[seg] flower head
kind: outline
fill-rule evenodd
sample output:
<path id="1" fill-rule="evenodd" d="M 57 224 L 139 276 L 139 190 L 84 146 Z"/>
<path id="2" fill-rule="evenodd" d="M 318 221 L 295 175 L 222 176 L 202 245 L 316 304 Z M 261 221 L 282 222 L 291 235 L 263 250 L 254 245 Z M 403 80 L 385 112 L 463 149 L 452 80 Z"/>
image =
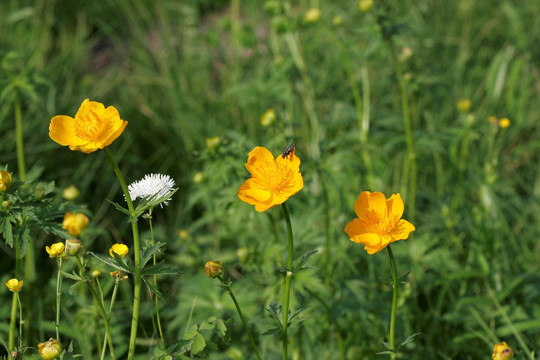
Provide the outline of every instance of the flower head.
<path id="1" fill-rule="evenodd" d="M 321 17 L 321 13 L 320 9 L 316 8 L 311 8 L 305 13 L 304 20 L 307 23 L 313 23 L 317 22 L 320 18 Z"/>
<path id="2" fill-rule="evenodd" d="M 69 187 L 63 189 L 62 196 L 64 199 L 69 200 L 75 200 L 79 195 L 79 191 L 74 185 L 70 185 Z"/>
<path id="3" fill-rule="evenodd" d="M 504 342 L 494 345 L 492 356 L 492 360 L 509 360 L 513 358 L 513 350 L 509 347 L 505 341 L 502 341 Z"/>
<path id="4" fill-rule="evenodd" d="M 23 285 L 23 280 L 18 280 L 14 278 L 9 280 L 5 283 L 5 284 L 11 292 L 19 292 L 21 289 Z"/>
<path id="5" fill-rule="evenodd" d="M 416 229 L 409 221 L 401 219 L 404 209 L 404 205 L 402 200 L 400 194 L 394 194 L 388 199 L 380 192 L 371 193 L 368 191 L 363 191 L 353 206 L 358 217 L 346 225 L 345 231 L 349 236 L 351 241 L 363 244 L 365 249 L 369 254 L 373 254 L 384 249 L 390 243 L 399 240 L 407 239 L 410 233 Z"/>
<path id="6" fill-rule="evenodd" d="M 205 265 L 205 272 L 207 276 L 211 278 L 215 278 L 222 274 L 223 270 L 223 266 L 221 262 L 219 261 L 207 261 Z"/>
<path id="7" fill-rule="evenodd" d="M 159 199 L 173 191 L 175 184 L 174 180 L 168 175 L 156 174 L 148 174 L 142 179 L 133 183 L 128 186 L 129 193 L 132 200 L 136 200 L 138 198 L 151 198 L 155 200 Z M 167 205 L 169 201 L 166 200 L 162 202 Z"/>
<path id="8" fill-rule="evenodd" d="M 363 12 L 366 12 L 372 9 L 374 5 L 374 1 L 372 0 L 359 0 L 358 4 L 358 8 Z"/>
<path id="9" fill-rule="evenodd" d="M 69 212 L 65 214 L 63 222 L 63 227 L 70 235 L 74 236 L 78 236 L 87 226 L 89 222 L 89 218 L 84 214 L 80 213 L 74 214 Z"/>
<path id="10" fill-rule="evenodd" d="M 60 354 L 62 350 L 61 344 L 55 339 L 54 338 L 50 338 L 47 342 L 38 344 L 38 351 L 42 358 L 46 360 L 49 360 L 57 358 Z"/>
<path id="11" fill-rule="evenodd" d="M 500 118 L 498 125 L 499 123 L 499 127 L 505 129 L 503 128 L 508 128 L 510 125 L 510 120 L 507 118 L 502 118 L 501 120 Z"/>
<path id="12" fill-rule="evenodd" d="M 10 186 L 12 182 L 12 178 L 10 173 L 6 171 L 2 170 L 0 170 L 0 192 L 6 191 L 9 186 Z"/>
<path id="13" fill-rule="evenodd" d="M 116 108 L 112 106 L 105 108 L 103 104 L 86 99 L 81 105 L 74 118 L 64 115 L 58 115 L 52 118 L 49 128 L 49 135 L 52 140 L 63 146 L 68 146 L 72 150 L 86 153 L 90 153 L 103 148 L 109 145 L 117 138 L 121 135 L 127 125 L 127 121 L 122 120 Z"/>
<path id="14" fill-rule="evenodd" d="M 110 248 L 109 252 L 110 256 L 114 258 L 115 255 L 113 254 L 116 254 L 123 258 L 126 256 L 129 251 L 129 248 L 124 244 L 115 244 Z"/>
<path id="15" fill-rule="evenodd" d="M 247 162 L 245 166 L 251 174 L 251 178 L 245 181 L 240 187 L 237 194 L 240 199 L 248 204 L 255 205 L 255 210 L 260 212 L 265 211 L 284 202 L 290 197 L 299 192 L 303 187 L 303 178 L 299 170 L 300 160 L 295 154 L 294 146 L 288 151 L 278 155 L 275 159 L 270 151 L 263 147 L 256 147 L 249 153 Z"/>
<path id="16" fill-rule="evenodd" d="M 468 99 L 462 99 L 458 101 L 456 105 L 458 111 L 464 113 L 468 113 L 470 109 L 472 104 L 470 100 Z"/>
<path id="17" fill-rule="evenodd" d="M 50 246 L 52 247 L 46 246 L 46 251 L 49 255 L 51 258 L 58 257 L 62 255 L 64 251 L 64 244 L 62 243 L 55 243 Z"/>

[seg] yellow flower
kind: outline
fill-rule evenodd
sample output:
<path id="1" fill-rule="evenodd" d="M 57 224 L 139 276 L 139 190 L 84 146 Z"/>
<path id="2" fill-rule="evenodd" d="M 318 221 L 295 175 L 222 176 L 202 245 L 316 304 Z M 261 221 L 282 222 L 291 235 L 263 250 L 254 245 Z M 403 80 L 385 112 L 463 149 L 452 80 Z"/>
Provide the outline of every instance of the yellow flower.
<path id="1" fill-rule="evenodd" d="M 221 262 L 219 261 L 207 261 L 205 265 L 205 272 L 207 276 L 211 278 L 215 278 L 222 274 L 223 270 L 223 266 Z"/>
<path id="2" fill-rule="evenodd" d="M 19 292 L 21 289 L 23 285 L 23 280 L 18 280 L 13 278 L 13 279 L 8 280 L 5 284 L 11 292 Z"/>
<path id="3" fill-rule="evenodd" d="M 46 250 L 50 257 L 52 258 L 57 257 L 62 255 L 64 251 L 64 244 L 62 243 L 55 243 L 50 246 L 52 247 L 46 246 Z"/>
<path id="4" fill-rule="evenodd" d="M 295 154 L 294 146 L 291 150 L 278 155 L 275 159 L 269 150 L 263 147 L 256 147 L 249 153 L 247 162 L 245 166 L 251 174 L 251 178 L 245 181 L 239 188 L 237 195 L 242 201 L 255 206 L 255 210 L 260 212 L 265 211 L 284 202 L 303 188 L 303 179 L 299 170 L 300 160 Z"/>
<path id="5" fill-rule="evenodd" d="M 464 113 L 468 113 L 470 109 L 472 104 L 470 100 L 468 99 L 462 99 L 458 101 L 456 106 L 458 111 Z"/>
<path id="6" fill-rule="evenodd" d="M 492 356 L 492 360 L 509 360 L 513 358 L 513 350 L 509 347 L 505 341 L 502 342 L 502 343 L 494 345 Z"/>
<path id="7" fill-rule="evenodd" d="M 109 249 L 110 256 L 114 258 L 114 253 L 118 255 L 123 258 L 126 256 L 129 251 L 128 247 L 124 244 L 115 244 Z"/>
<path id="8" fill-rule="evenodd" d="M 410 233 L 416 229 L 409 221 L 401 219 L 404 209 L 404 205 L 402 200 L 400 194 L 394 194 L 388 199 L 380 192 L 371 193 L 368 191 L 363 191 L 353 206 L 358 217 L 346 225 L 345 231 L 353 242 L 363 244 L 365 249 L 369 254 L 373 254 L 384 249 L 389 243 L 408 238 Z"/>
<path id="9" fill-rule="evenodd" d="M 193 182 L 197 184 L 201 183 L 204 179 L 204 174 L 202 172 L 198 171 L 193 176 Z"/>
<path id="10" fill-rule="evenodd" d="M 502 128 L 508 128 L 510 125 L 510 120 L 507 118 L 503 118 L 499 120 L 499 127 Z"/>
<path id="11" fill-rule="evenodd" d="M 2 170 L 0 172 L 0 192 L 6 191 L 9 186 L 10 186 L 12 182 L 12 178 L 9 172 Z"/>
<path id="12" fill-rule="evenodd" d="M 101 272 L 98 270 L 93 270 L 91 274 L 93 278 L 99 278 L 97 277 L 101 276 Z"/>
<path id="13" fill-rule="evenodd" d="M 112 106 L 105 108 L 103 104 L 86 99 L 81 105 L 74 118 L 64 115 L 57 115 L 52 118 L 49 128 L 49 135 L 54 141 L 63 146 L 68 146 L 72 150 L 86 153 L 90 153 L 103 148 L 109 145 L 117 138 L 121 135 L 127 125 L 127 121 L 122 120 L 116 108 Z"/>
<path id="14" fill-rule="evenodd" d="M 81 213 L 74 214 L 69 212 L 65 214 L 63 222 L 63 227 L 70 235 L 74 236 L 78 236 L 87 226 L 89 222 L 89 218 L 85 215 Z"/>
<path id="15" fill-rule="evenodd" d="M 320 9 L 316 8 L 310 8 L 305 14 L 304 21 L 307 23 L 313 23 L 317 22 L 320 18 L 321 17 L 321 13 Z"/>
<path id="16" fill-rule="evenodd" d="M 214 150 L 220 143 L 220 137 L 218 136 L 213 136 L 215 137 L 207 138 L 206 139 L 206 145 L 208 150 Z"/>
<path id="17" fill-rule="evenodd" d="M 74 185 L 70 185 L 70 186 L 64 189 L 63 188 L 62 196 L 64 199 L 69 200 L 74 200 L 78 197 L 79 193 L 79 191 Z"/>
<path id="18" fill-rule="evenodd" d="M 60 354 L 62 349 L 61 345 L 56 339 L 52 338 L 50 338 L 47 342 L 38 344 L 38 351 L 42 358 L 46 360 L 54 359 L 58 357 Z"/>
<path id="19" fill-rule="evenodd" d="M 274 110 L 272 109 L 268 109 L 261 115 L 260 120 L 261 125 L 266 127 L 267 126 L 271 125 L 276 119 L 276 115 Z"/>
<path id="20" fill-rule="evenodd" d="M 374 1 L 372 0 L 359 0 L 358 4 L 358 8 L 363 12 L 367 12 L 367 11 L 371 10 L 374 5 Z"/>

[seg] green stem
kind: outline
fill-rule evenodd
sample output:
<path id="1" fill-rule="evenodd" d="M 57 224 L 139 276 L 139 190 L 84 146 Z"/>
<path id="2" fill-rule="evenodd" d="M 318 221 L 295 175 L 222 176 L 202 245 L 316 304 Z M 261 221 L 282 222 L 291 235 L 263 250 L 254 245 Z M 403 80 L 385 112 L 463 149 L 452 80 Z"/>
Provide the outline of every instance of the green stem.
<path id="1" fill-rule="evenodd" d="M 17 294 L 15 291 L 13 294 L 10 321 L 10 326 L 8 344 L 8 348 L 11 359 L 11 354 L 14 350 L 15 346 L 15 329 L 16 325 L 17 309 Z"/>
<path id="2" fill-rule="evenodd" d="M 131 219 L 134 247 L 134 263 L 135 267 L 134 280 L 134 292 L 132 316 L 131 330 L 128 354 L 128 360 L 134 360 L 137 332 L 140 305 L 141 285 L 140 246 L 137 219 Z M 127 204 L 132 217 L 135 217 L 135 210 L 124 178 L 116 162 L 107 148 L 104 148 L 103 150 L 114 170 L 124 193 Z"/>
<path id="3" fill-rule="evenodd" d="M 250 340 L 253 349 L 257 357 L 257 359 L 261 360 L 262 359 L 258 351 L 256 344 L 252 335 L 249 329 L 237 300 L 233 293 L 229 283 L 228 283 L 220 276 L 216 277 L 219 279 L 224 286 L 234 303 L 241 320 L 244 328 Z"/>
<path id="4" fill-rule="evenodd" d="M 283 360 L 287 360 L 287 347 L 288 343 L 287 338 L 288 321 L 289 309 L 290 295 L 291 283 L 291 279 L 293 275 L 292 269 L 293 265 L 293 238 L 292 229 L 289 212 L 286 203 L 282 203 L 282 208 L 285 219 L 287 225 L 288 241 L 288 254 L 287 269 L 285 283 L 285 290 L 284 299 L 282 332 L 283 354 Z"/>
<path id="5" fill-rule="evenodd" d="M 161 322 L 160 320 L 159 303 L 159 299 L 157 295 L 155 295 L 155 299 L 156 315 L 157 320 L 158 330 L 163 348 L 164 351 L 166 351 L 166 345 L 164 339 Z M 151 238 L 151 243 L 152 247 L 155 244 L 153 228 L 152 221 L 152 209 L 150 209 L 149 212 L 149 223 Z M 158 275 L 154 274 L 154 284 L 157 290 L 158 287 L 157 282 L 157 276 Z M 154 251 L 153 258 L 153 265 L 155 266 L 157 262 L 156 254 Z"/>
<path id="6" fill-rule="evenodd" d="M 57 276 L 56 297 L 56 319 L 55 323 L 56 333 L 56 340 L 61 344 L 59 331 L 60 313 L 61 295 L 62 277 L 61 273 L 62 263 L 62 257 L 57 257 L 58 272 Z"/>
<path id="7" fill-rule="evenodd" d="M 389 255 L 391 268 L 392 272 L 393 286 L 393 293 L 391 315 L 390 330 L 389 339 L 391 359 L 396 359 L 395 338 L 395 320 L 397 308 L 398 288 L 398 283 L 397 270 L 394 257 L 389 244 L 388 244 L 387 249 Z"/>
<path id="8" fill-rule="evenodd" d="M 115 278 L 115 284 L 114 286 L 108 313 L 107 318 L 108 321 L 110 321 L 112 315 L 112 311 L 115 301 L 117 293 L 119 281 L 120 281 L 120 277 L 118 276 L 116 277 Z M 107 339 L 104 339 L 103 342 L 100 360 L 103 360 L 105 357 L 106 347 L 106 343 Z M 96 281 L 98 284 L 98 286 L 101 290 L 101 287 L 99 283 L 99 281 L 96 277 Z"/>
<path id="9" fill-rule="evenodd" d="M 23 327 L 22 308 L 22 304 L 19 296 L 18 293 L 15 293 L 19 307 L 19 345 L 18 347 L 19 351 L 22 349 L 23 345 Z M 21 357 L 22 359 L 22 354 Z"/>
<path id="10" fill-rule="evenodd" d="M 107 338 L 109 346 L 109 350 L 110 354 L 112 360 L 116 360 L 112 339 L 110 332 L 109 323 L 107 315 L 100 297 L 96 291 L 91 280 L 89 282 L 86 278 L 84 281 L 88 288 L 92 294 L 94 299 L 98 306 L 98 309 L 101 314 L 104 324 Z M 80 277 L 84 279 L 86 275 L 85 274 L 84 266 L 79 256 L 80 255 L 75 256 L 75 257 L 79 267 Z"/>
<path id="11" fill-rule="evenodd" d="M 22 124 L 22 120 L 20 98 L 20 93 L 18 89 L 16 89 L 15 94 L 15 116 L 16 138 L 16 146 L 18 166 L 19 173 L 19 177 L 21 181 L 26 181 L 26 174 L 24 154 L 23 129 Z"/>

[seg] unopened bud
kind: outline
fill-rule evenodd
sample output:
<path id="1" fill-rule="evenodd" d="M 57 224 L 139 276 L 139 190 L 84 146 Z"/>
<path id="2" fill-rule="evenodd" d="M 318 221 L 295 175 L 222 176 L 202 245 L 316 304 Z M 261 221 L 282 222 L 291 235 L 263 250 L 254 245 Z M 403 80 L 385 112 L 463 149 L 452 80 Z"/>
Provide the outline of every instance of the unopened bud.
<path id="1" fill-rule="evenodd" d="M 80 240 L 71 238 L 73 239 L 70 239 L 66 240 L 65 245 L 65 253 L 70 256 L 74 256 L 76 255 L 80 252 L 82 248 L 82 244 Z"/>
<path id="2" fill-rule="evenodd" d="M 93 273 L 91 274 L 93 278 L 97 278 L 97 277 L 101 276 L 101 272 L 99 270 L 95 270 L 91 272 Z"/>
<path id="3" fill-rule="evenodd" d="M 219 261 L 207 261 L 205 265 L 205 272 L 207 276 L 211 278 L 215 278 L 222 274 L 223 270 L 223 266 L 221 262 Z"/>
<path id="4" fill-rule="evenodd" d="M 34 194 L 35 200 L 41 200 L 43 197 L 45 193 L 45 189 L 43 185 L 37 185 L 34 191 Z"/>
<path id="5" fill-rule="evenodd" d="M 7 210 L 11 208 L 11 201 L 7 200 L 5 201 L 3 201 L 2 204 L 2 208 L 6 209 Z"/>
<path id="6" fill-rule="evenodd" d="M 62 193 L 62 197 L 67 200 L 75 200 L 79 195 L 79 191 L 74 185 L 70 185 L 70 186 L 64 189 Z"/>

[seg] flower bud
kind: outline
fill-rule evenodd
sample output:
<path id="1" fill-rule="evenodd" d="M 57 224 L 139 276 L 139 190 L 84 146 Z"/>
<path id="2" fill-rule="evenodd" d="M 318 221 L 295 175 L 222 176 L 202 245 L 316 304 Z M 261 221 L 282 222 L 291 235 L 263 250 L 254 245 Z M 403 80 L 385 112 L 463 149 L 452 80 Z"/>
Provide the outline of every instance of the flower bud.
<path id="1" fill-rule="evenodd" d="M 2 170 L 0 172 L 0 192 L 6 191 L 12 183 L 12 178 L 9 172 Z"/>
<path id="2" fill-rule="evenodd" d="M 304 22 L 309 23 L 313 23 L 317 22 L 320 18 L 321 17 L 321 13 L 320 9 L 316 8 L 310 8 L 305 14 L 304 18 Z"/>
<path id="3" fill-rule="evenodd" d="M 110 276 L 116 279 L 117 277 L 118 279 L 121 275 L 120 271 L 112 271 L 114 272 L 110 272 Z"/>
<path id="4" fill-rule="evenodd" d="M 510 120 L 507 118 L 503 118 L 499 120 L 499 127 L 502 128 L 508 128 L 510 125 Z"/>
<path id="5" fill-rule="evenodd" d="M 358 4 L 358 8 L 363 12 L 366 12 L 372 9 L 374 5 L 374 1 L 372 0 L 359 0 Z"/>
<path id="6" fill-rule="evenodd" d="M 19 292 L 21 289 L 23 285 L 23 280 L 18 280 L 13 278 L 13 279 L 8 280 L 5 284 L 11 292 Z"/>
<path id="7" fill-rule="evenodd" d="M 274 110 L 272 109 L 268 109 L 261 115 L 260 120 L 261 125 L 267 127 L 265 126 L 270 126 L 276 119 L 276 115 Z"/>
<path id="8" fill-rule="evenodd" d="M 220 137 L 218 136 L 214 136 L 216 137 L 206 138 L 206 145 L 208 150 L 214 150 L 220 143 Z"/>
<path id="9" fill-rule="evenodd" d="M 50 338 L 47 342 L 38 344 L 38 351 L 42 358 L 46 360 L 54 359 L 58 357 L 60 354 L 62 349 L 61 345 L 56 339 L 52 338 Z"/>
<path id="10" fill-rule="evenodd" d="M 67 200 L 75 200 L 79 195 L 79 190 L 73 185 L 68 186 L 70 187 L 64 188 L 64 189 L 62 193 L 62 197 Z"/>
<path id="11" fill-rule="evenodd" d="M 109 252 L 110 256 L 114 258 L 116 256 L 113 254 L 116 254 L 123 258 L 126 256 L 129 251 L 129 248 L 124 244 L 115 244 L 110 248 Z"/>
<path id="12" fill-rule="evenodd" d="M 75 256 L 80 252 L 82 248 L 82 244 L 80 240 L 71 238 L 73 239 L 70 239 L 66 240 L 65 245 L 65 253 L 70 256 Z"/>
<path id="13" fill-rule="evenodd" d="M 2 208 L 6 209 L 7 210 L 11 208 L 11 201 L 7 200 L 5 201 L 3 201 L 2 204 Z"/>
<path id="14" fill-rule="evenodd" d="M 468 99 L 462 99 L 458 101 L 456 106 L 458 111 L 462 113 L 468 113 L 470 109 L 472 104 L 470 100 Z"/>
<path id="15" fill-rule="evenodd" d="M 64 251 L 64 244 L 62 243 L 55 243 L 50 246 L 52 247 L 46 246 L 46 251 L 49 255 L 52 258 L 57 257 L 62 255 Z"/>
<path id="16" fill-rule="evenodd" d="M 215 278 L 222 274 L 223 270 L 222 262 L 218 261 L 207 261 L 205 265 L 205 272 L 207 276 L 211 278 Z"/>
<path id="17" fill-rule="evenodd" d="M 201 171 L 197 172 L 193 175 L 193 182 L 197 184 L 201 183 L 204 179 L 204 175 Z"/>
<path id="18" fill-rule="evenodd" d="M 70 235 L 74 236 L 78 236 L 87 226 L 89 222 L 89 218 L 84 214 L 80 213 L 74 214 L 69 212 L 65 214 L 63 222 L 63 227 Z"/>
<path id="19" fill-rule="evenodd" d="M 92 277 L 95 278 L 99 278 L 97 277 L 101 276 L 101 272 L 98 270 L 93 270 L 91 274 Z"/>

